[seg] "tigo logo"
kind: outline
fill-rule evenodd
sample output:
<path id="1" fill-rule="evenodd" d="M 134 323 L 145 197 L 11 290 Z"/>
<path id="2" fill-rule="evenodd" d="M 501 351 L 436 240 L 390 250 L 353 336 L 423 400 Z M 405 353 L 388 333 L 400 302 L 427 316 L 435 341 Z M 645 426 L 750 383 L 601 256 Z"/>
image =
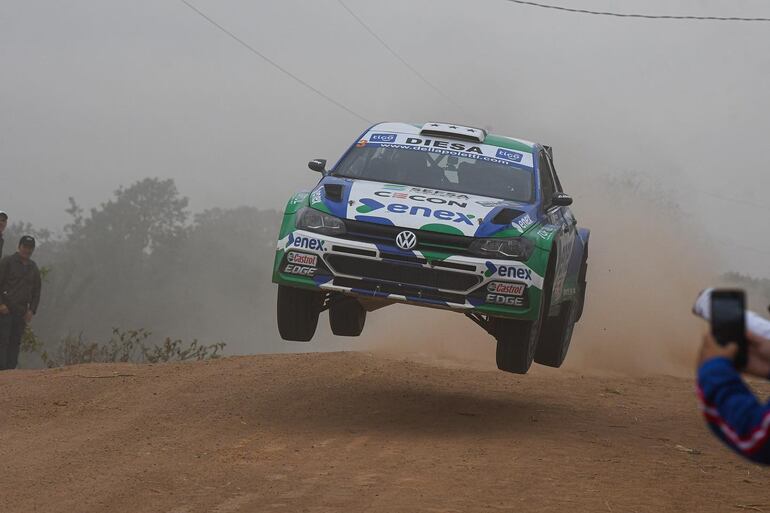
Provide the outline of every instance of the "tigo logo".
<path id="1" fill-rule="evenodd" d="M 372 134 L 368 140 L 373 143 L 376 142 L 391 143 L 396 140 L 396 134 Z"/>
<path id="2" fill-rule="evenodd" d="M 514 151 L 503 149 L 502 148 L 497 150 L 496 157 L 499 158 L 515 162 L 521 162 L 523 158 L 523 154 Z"/>

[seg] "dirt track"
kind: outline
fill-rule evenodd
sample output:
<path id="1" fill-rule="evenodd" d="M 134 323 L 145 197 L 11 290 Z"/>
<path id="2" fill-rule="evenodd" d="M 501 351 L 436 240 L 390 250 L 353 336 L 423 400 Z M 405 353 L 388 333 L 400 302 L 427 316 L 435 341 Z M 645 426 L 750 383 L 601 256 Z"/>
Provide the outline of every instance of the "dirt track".
<path id="1" fill-rule="evenodd" d="M 364 354 L 336 353 L 228 358 L 214 362 L 152 366 L 94 365 L 47 371 L 16 371 L 0 374 L 0 506 L 1 512 L 140 512 L 365 511 L 670 512 L 770 511 L 770 471 L 743 462 L 726 452 L 705 430 L 694 401 L 691 380 L 667 377 L 625 379 L 583 376 L 569 371 L 538 371 L 524 377 L 489 371 L 444 368 Z"/>

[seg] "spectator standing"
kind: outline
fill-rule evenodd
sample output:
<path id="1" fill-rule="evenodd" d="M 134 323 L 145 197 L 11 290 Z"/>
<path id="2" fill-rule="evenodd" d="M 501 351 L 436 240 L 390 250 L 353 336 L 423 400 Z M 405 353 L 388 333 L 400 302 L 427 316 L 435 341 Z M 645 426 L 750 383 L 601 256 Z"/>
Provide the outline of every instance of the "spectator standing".
<path id="1" fill-rule="evenodd" d="M 8 216 L 6 212 L 0 210 L 0 259 L 2 259 L 4 241 L 3 234 L 7 225 L 8 220 Z"/>
<path id="2" fill-rule="evenodd" d="M 17 252 L 0 260 L 0 370 L 13 369 L 17 367 L 21 339 L 27 324 L 31 322 L 32 317 L 36 314 L 40 299 L 41 287 L 41 278 L 39 270 L 35 262 L 30 260 L 35 248 L 35 238 L 25 234 L 20 240 Z"/>

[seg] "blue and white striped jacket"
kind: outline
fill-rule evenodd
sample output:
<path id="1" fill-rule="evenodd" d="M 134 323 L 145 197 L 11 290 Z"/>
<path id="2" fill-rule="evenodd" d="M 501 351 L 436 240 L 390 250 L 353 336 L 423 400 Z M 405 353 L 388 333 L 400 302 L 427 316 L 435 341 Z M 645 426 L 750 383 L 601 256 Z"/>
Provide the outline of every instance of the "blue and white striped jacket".
<path id="1" fill-rule="evenodd" d="M 747 386 L 728 358 L 719 357 L 706 360 L 698 370 L 698 393 L 704 415 L 712 431 L 731 448 L 746 458 L 759 463 L 770 464 L 770 402 L 762 404 Z"/>

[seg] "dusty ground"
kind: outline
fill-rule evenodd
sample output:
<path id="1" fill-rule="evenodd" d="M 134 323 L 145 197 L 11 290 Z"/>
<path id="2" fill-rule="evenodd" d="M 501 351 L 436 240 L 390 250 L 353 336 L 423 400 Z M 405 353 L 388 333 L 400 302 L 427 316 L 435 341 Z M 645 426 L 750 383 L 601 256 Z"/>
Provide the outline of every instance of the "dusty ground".
<path id="1" fill-rule="evenodd" d="M 636 378 L 589 377 L 572 371 L 538 371 L 523 377 L 493 371 L 441 367 L 358 353 L 230 357 L 216 362 L 149 366 L 115 365 L 78 366 L 60 370 L 7 372 L 0 375 L 0 512 L 135 512 L 374 511 L 661 512 L 770 511 L 770 472 L 731 456 L 708 434 L 697 411 L 690 380 L 670 377 Z"/>

